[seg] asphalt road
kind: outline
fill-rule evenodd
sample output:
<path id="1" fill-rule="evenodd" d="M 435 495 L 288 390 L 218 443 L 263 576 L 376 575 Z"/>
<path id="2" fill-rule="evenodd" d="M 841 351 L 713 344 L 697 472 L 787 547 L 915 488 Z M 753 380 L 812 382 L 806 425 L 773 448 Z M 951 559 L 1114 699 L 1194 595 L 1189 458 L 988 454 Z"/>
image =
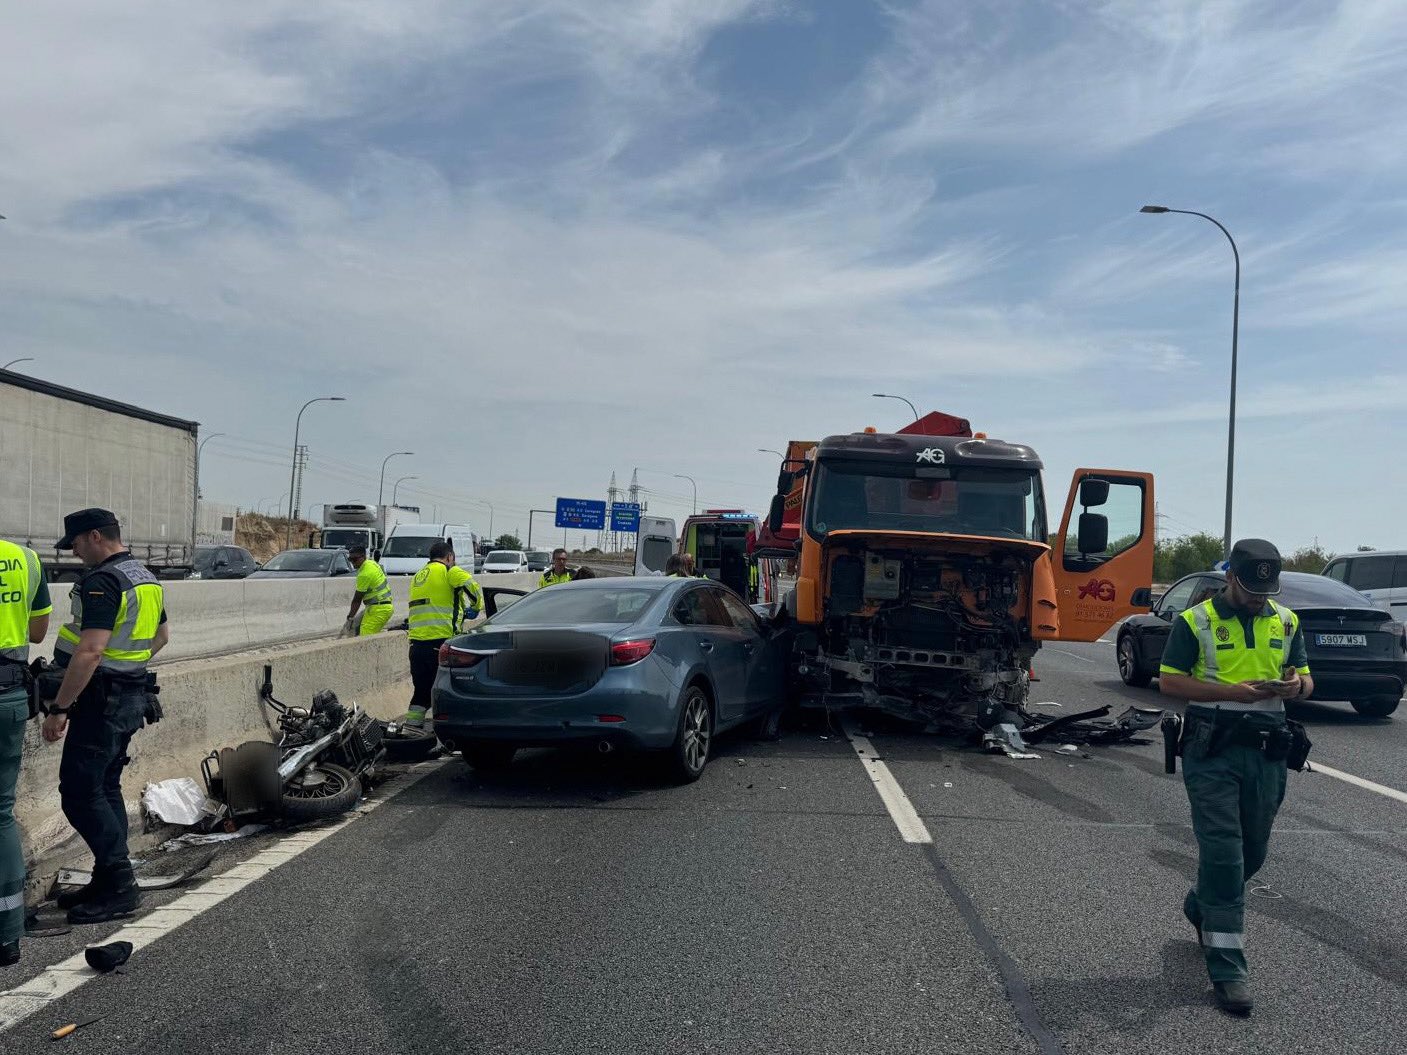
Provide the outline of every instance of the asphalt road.
<path id="1" fill-rule="evenodd" d="M 933 836 L 933 846 L 904 843 L 848 740 L 820 727 L 790 730 L 780 744 L 727 739 L 699 784 L 663 787 L 645 767 L 614 757 L 526 753 L 507 774 L 485 779 L 453 758 L 376 809 L 136 954 L 124 975 L 97 978 L 0 1035 L 0 1050 L 37 1051 L 57 1024 L 104 1015 L 65 1043 L 88 1052 L 755 1052 L 759 1053 L 1401 1051 L 1398 1024 L 1407 1013 L 1407 805 L 1320 775 L 1293 774 L 1269 862 L 1249 900 L 1248 942 L 1258 1009 L 1248 1022 L 1215 1010 L 1192 933 L 1178 911 L 1197 861 L 1180 780 L 1162 775 L 1160 744 L 1107 747 L 1022 761 L 964 751 L 931 739 L 875 733 L 870 737 Z M 1407 790 L 1407 720 L 1363 722 L 1344 707 L 1306 707 L 1317 759 L 1362 777 Z M 1105 702 L 1160 702 L 1156 692 L 1119 685 L 1110 645 L 1057 646 L 1038 656 L 1036 699 L 1068 710 Z M 25 943 L 26 963 L 2 976 L 14 988 L 104 930 Z M 256 848 L 234 843 L 224 861 Z"/>

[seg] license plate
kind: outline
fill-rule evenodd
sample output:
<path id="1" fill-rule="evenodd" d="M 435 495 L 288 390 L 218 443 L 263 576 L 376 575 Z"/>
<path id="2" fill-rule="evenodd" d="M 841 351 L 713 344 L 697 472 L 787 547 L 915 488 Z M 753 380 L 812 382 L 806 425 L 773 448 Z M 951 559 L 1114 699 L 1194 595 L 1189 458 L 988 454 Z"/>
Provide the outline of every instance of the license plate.
<path id="1" fill-rule="evenodd" d="M 1316 642 L 1319 646 L 1328 647 L 1366 647 L 1367 643 L 1366 635 L 1360 634 L 1316 634 Z"/>

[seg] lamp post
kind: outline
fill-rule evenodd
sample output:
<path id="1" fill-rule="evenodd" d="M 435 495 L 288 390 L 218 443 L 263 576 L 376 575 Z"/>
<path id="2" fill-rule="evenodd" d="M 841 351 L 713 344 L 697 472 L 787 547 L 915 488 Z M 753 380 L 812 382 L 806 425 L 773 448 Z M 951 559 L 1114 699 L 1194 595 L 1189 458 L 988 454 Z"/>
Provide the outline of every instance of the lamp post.
<path id="1" fill-rule="evenodd" d="M 8 370 L 16 364 L 28 361 L 36 361 L 31 357 L 22 357 L 10 361 L 4 364 L 0 369 Z"/>
<path id="2" fill-rule="evenodd" d="M 875 398 L 886 398 L 899 400 L 904 402 L 908 405 L 914 416 L 915 421 L 919 421 L 919 415 L 913 403 L 909 400 L 902 396 L 878 393 L 871 394 Z"/>
<path id="3" fill-rule="evenodd" d="M 696 483 L 692 477 L 684 474 L 671 474 L 676 478 L 681 478 L 689 481 L 693 490 L 693 513 L 697 514 L 697 487 Z"/>
<path id="4" fill-rule="evenodd" d="M 201 498 L 200 483 L 201 458 L 204 447 L 211 439 L 226 435 L 219 433 L 210 433 L 198 445 L 195 463 L 192 526 L 192 540 L 198 536 L 199 513 L 199 503 Z"/>
<path id="5" fill-rule="evenodd" d="M 1226 486 L 1224 517 L 1224 558 L 1229 559 L 1232 542 L 1232 517 L 1236 404 L 1238 336 L 1239 322 L 1239 291 L 1241 270 L 1238 249 L 1233 237 L 1224 225 L 1213 217 L 1204 213 L 1155 205 L 1146 205 L 1139 209 L 1141 213 L 1155 214 L 1172 213 L 1196 216 L 1206 220 L 1215 225 L 1224 234 L 1232 249 L 1235 267 L 1234 280 L 1233 315 L 1227 453 Z"/>
<path id="6" fill-rule="evenodd" d="M 391 453 L 387 455 L 383 462 L 381 469 L 378 491 L 378 508 L 382 505 L 384 493 L 384 481 L 386 466 L 390 459 L 397 456 L 409 455 L 413 455 L 415 452 L 404 451 Z"/>
<path id="7" fill-rule="evenodd" d="M 291 548 L 291 532 L 294 513 L 293 505 L 296 483 L 300 429 L 302 413 L 314 403 L 322 401 L 345 401 L 345 397 L 316 397 L 304 404 L 296 417 L 292 465 L 290 480 L 288 515 L 285 548 Z"/>
<path id="8" fill-rule="evenodd" d="M 758 448 L 757 451 L 761 453 L 769 453 L 774 454 L 785 460 L 786 455 L 779 451 L 773 449 L 763 448 Z"/>
<path id="9" fill-rule="evenodd" d="M 493 527 L 495 511 L 494 505 L 487 500 L 474 500 L 486 506 L 490 509 L 490 514 L 489 535 L 490 539 L 494 538 L 494 531 Z"/>
<path id="10" fill-rule="evenodd" d="M 397 492 L 400 483 L 406 480 L 414 480 L 419 478 L 418 475 L 407 475 L 396 480 L 393 488 L 392 505 L 396 507 L 397 501 Z"/>

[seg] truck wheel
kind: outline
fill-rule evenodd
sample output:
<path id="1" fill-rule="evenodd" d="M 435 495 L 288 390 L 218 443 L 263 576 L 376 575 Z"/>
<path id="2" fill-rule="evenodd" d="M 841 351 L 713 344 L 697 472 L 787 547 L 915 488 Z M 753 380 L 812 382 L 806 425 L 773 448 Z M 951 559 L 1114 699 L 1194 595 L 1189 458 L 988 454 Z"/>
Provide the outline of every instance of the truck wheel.
<path id="1" fill-rule="evenodd" d="M 1376 697 L 1367 699 L 1350 701 L 1353 707 L 1360 715 L 1372 718 L 1385 718 L 1391 715 L 1397 708 L 1400 700 L 1392 697 Z"/>
<path id="2" fill-rule="evenodd" d="M 1151 682 L 1152 674 L 1141 669 L 1138 665 L 1136 651 L 1131 634 L 1125 633 L 1118 638 L 1117 649 L 1118 666 L 1121 678 L 1126 685 L 1140 688 L 1147 687 Z"/>

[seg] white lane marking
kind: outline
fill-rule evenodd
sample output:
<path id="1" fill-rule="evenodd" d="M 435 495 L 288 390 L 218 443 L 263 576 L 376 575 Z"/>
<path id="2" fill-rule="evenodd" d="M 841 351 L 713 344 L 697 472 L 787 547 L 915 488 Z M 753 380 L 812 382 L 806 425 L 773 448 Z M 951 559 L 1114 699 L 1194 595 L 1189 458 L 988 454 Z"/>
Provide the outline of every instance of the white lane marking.
<path id="1" fill-rule="evenodd" d="M 1065 655 L 1085 663 L 1093 663 L 1097 661 L 1067 650 L 1048 646 L 1050 651 Z"/>
<path id="2" fill-rule="evenodd" d="M 910 801 L 868 738 L 852 732 L 842 721 L 841 728 L 860 760 L 905 842 L 916 844 L 932 844 L 932 837 Z"/>
<path id="3" fill-rule="evenodd" d="M 371 799 L 334 824 L 288 838 L 252 856 L 163 907 L 137 918 L 106 938 L 103 942 L 130 941 L 134 952 L 175 930 L 390 800 L 444 764 L 443 760 L 418 764 L 383 797 Z M 31 979 L 0 994 L 0 1034 L 52 1003 L 100 976 L 87 963 L 81 951 L 66 960 L 50 966 Z"/>
<path id="4" fill-rule="evenodd" d="M 1310 765 L 1312 772 L 1321 773 L 1355 786 L 1371 791 L 1403 803 L 1407 803 L 1407 793 L 1356 776 L 1333 768 L 1317 761 L 1311 760 Z"/>

